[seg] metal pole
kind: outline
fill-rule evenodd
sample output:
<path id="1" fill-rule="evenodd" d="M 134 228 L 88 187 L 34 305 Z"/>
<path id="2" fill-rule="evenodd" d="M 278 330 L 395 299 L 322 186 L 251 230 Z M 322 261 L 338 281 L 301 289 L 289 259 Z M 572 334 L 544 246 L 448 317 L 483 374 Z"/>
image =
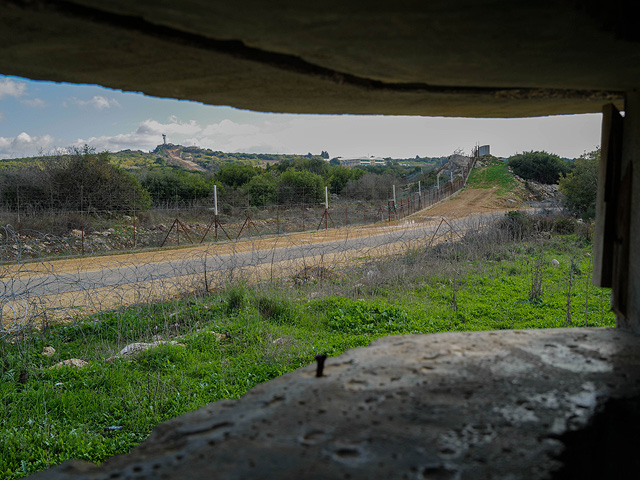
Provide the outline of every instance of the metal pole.
<path id="1" fill-rule="evenodd" d="M 217 185 L 214 184 L 214 213 L 217 218 L 218 213 L 218 209 L 217 194 Z"/>
<path id="2" fill-rule="evenodd" d="M 134 187 L 133 192 L 133 251 L 135 251 L 137 239 L 136 222 L 136 191 Z"/>
<path id="3" fill-rule="evenodd" d="M 329 187 L 325 186 L 325 210 L 324 214 L 325 222 L 325 230 L 329 229 L 328 228 L 328 188 Z"/>
<path id="4" fill-rule="evenodd" d="M 20 206 L 19 185 L 19 183 L 16 187 L 17 210 L 18 231 L 18 241 L 21 237 L 21 227 Z"/>
<path id="5" fill-rule="evenodd" d="M 217 242 L 218 236 L 218 222 L 219 224 L 218 215 L 218 207 L 217 190 L 217 186 L 218 185 L 214 184 L 214 233 L 215 239 Z"/>
<path id="6" fill-rule="evenodd" d="M 83 208 L 83 185 L 81 185 L 80 192 L 81 208 L 80 212 L 81 216 L 81 254 L 84 255 L 84 229 Z"/>

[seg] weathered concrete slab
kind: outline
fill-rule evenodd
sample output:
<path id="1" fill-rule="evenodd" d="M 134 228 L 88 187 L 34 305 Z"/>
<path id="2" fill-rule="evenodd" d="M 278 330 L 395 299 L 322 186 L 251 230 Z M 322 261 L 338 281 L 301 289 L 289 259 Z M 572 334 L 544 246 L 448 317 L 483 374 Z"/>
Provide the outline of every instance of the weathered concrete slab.
<path id="1" fill-rule="evenodd" d="M 437 115 L 441 116 L 508 117 L 600 112 L 602 105 L 613 101 L 622 109 L 622 94 L 640 83 L 640 53 L 631 5 L 619 5 L 608 2 L 544 2 L 528 0 L 389 2 L 326 0 L 322 2 L 243 0 L 231 2 L 212 2 L 208 0 L 109 0 L 0 0 L 0 73 L 36 79 L 93 84 L 152 95 L 255 110 L 298 113 Z"/>
<path id="2" fill-rule="evenodd" d="M 314 364 L 257 387 L 237 401 L 221 401 L 158 426 L 148 440 L 128 455 L 113 458 L 99 467 L 84 462 L 69 461 L 56 468 L 34 475 L 31 479 L 111 479 L 312 478 L 543 479 L 562 466 L 560 457 L 569 441 L 568 462 L 572 462 L 571 447 L 582 430 L 600 416 L 605 406 L 624 400 L 636 414 L 640 388 L 640 336 L 617 329 L 560 329 L 544 330 L 478 332 L 388 337 L 326 361 L 325 376 L 316 379 Z M 616 438 L 623 443 L 624 427 L 596 420 L 608 446 L 594 453 L 581 449 L 578 457 L 588 471 L 616 472 L 610 457 L 617 451 Z M 624 414 L 617 421 L 632 426 L 639 418 Z M 589 445 L 594 437 L 586 436 Z M 622 478 L 618 475 L 599 478 Z"/>

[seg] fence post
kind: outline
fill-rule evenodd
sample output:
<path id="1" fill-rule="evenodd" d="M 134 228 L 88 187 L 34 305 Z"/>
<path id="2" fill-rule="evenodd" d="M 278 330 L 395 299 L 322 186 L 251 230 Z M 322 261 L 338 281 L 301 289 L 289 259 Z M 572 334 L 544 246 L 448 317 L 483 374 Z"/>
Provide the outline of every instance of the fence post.
<path id="1" fill-rule="evenodd" d="M 83 206 L 83 185 L 81 185 L 80 188 L 80 205 L 81 227 L 81 254 L 84 255 L 84 227 Z"/>
<path id="2" fill-rule="evenodd" d="M 137 239 L 136 220 L 136 191 L 134 186 L 133 193 L 133 245 L 133 250 L 135 253 Z"/>
<path id="3" fill-rule="evenodd" d="M 19 183 L 16 187 L 17 206 L 17 210 L 18 230 L 18 240 L 20 240 L 21 236 L 21 227 L 20 206 Z"/>

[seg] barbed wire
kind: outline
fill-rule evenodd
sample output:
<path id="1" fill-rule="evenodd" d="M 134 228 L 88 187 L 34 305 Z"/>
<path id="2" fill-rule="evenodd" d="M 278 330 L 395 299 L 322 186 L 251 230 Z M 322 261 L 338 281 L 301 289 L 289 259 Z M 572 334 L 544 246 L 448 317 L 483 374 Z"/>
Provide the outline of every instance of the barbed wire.
<path id="1" fill-rule="evenodd" d="M 339 268 L 353 268 L 377 258 L 391 258 L 414 249 L 421 249 L 448 242 L 457 242 L 469 232 L 478 231 L 496 220 L 492 215 L 482 215 L 461 220 L 433 221 L 419 225 L 409 220 L 392 225 L 299 233 L 270 238 L 250 238 L 240 242 L 223 242 L 180 250 L 147 252 L 126 255 L 58 260 L 19 261 L 0 265 L 0 279 L 3 289 L 0 299 L 0 336 L 9 336 L 34 328 L 41 328 L 58 319 L 67 321 L 101 311 L 173 298 L 178 296 L 211 293 L 234 281 L 256 282 L 261 281 L 292 281 L 302 283 L 328 276 L 336 276 Z M 5 235 L 11 232 L 5 227 L 3 231 Z"/>
<path id="2" fill-rule="evenodd" d="M 13 222 L 0 227 L 0 278 L 3 286 L 0 315 L 0 335 L 12 334 L 61 318 L 70 318 L 124 305 L 144 303 L 202 289 L 208 292 L 238 278 L 253 280 L 289 278 L 314 267 L 317 272 L 348 263 L 354 258 L 372 258 L 394 255 L 415 247 L 449 240 L 454 230 L 458 238 L 474 221 L 468 218 L 465 228 L 458 220 L 437 224 L 417 224 L 407 216 L 450 196 L 463 187 L 471 165 L 463 177 L 425 190 L 407 185 L 392 190 L 384 201 L 345 201 L 336 196 L 322 203 L 287 203 L 261 208 L 223 204 L 220 218 L 215 214 L 213 226 L 211 204 L 194 204 L 185 209 L 178 204 L 166 209 L 157 208 L 144 212 L 127 211 L 119 217 L 111 210 L 94 209 L 90 211 L 40 210 L 16 201 L 16 212 L 6 208 L 0 215 L 5 220 L 14 214 Z M 130 256 L 79 258 L 61 263 L 60 258 L 128 251 Z M 35 226 L 55 227 L 57 221 L 72 232 L 67 235 L 57 235 L 50 231 L 29 227 L 30 222 Z M 193 248 L 170 252 L 149 250 L 155 247 L 187 244 Z M 160 222 L 173 219 L 171 226 Z"/>

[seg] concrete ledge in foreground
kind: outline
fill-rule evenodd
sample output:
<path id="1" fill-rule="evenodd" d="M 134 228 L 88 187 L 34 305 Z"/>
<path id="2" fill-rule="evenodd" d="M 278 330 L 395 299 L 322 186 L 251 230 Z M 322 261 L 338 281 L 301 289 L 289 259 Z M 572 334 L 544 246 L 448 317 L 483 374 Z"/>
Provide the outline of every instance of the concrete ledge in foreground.
<path id="1" fill-rule="evenodd" d="M 233 479 L 266 478 L 326 479 L 333 478 L 369 479 L 378 478 L 451 479 L 638 478 L 637 437 L 640 413 L 640 336 L 617 329 L 573 329 L 474 332 L 385 337 L 367 346 L 327 360 L 324 378 L 315 378 L 315 364 L 256 387 L 239 400 L 217 402 L 158 426 L 148 440 L 127 455 L 117 456 L 98 466 L 73 460 L 30 477 L 34 480 L 107 479 Z"/>

